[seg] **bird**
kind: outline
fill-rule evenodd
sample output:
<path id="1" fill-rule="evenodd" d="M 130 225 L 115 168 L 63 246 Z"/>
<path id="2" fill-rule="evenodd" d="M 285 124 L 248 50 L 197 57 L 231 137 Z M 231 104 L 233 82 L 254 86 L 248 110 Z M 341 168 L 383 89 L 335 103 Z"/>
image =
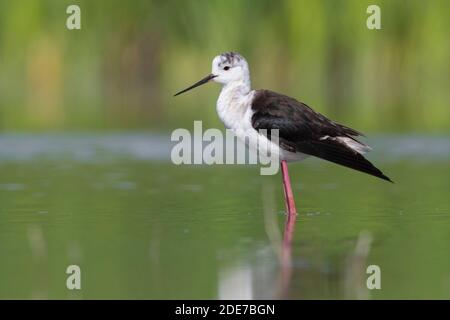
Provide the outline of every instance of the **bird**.
<path id="1" fill-rule="evenodd" d="M 221 84 L 222 88 L 217 101 L 216 107 L 218 115 L 225 127 L 232 130 L 238 138 L 251 136 L 269 140 L 279 157 L 281 169 L 286 210 L 288 215 L 293 215 L 297 214 L 287 163 L 299 161 L 311 156 L 315 157 L 392 182 L 392 180 L 365 158 L 364 154 L 372 148 L 358 139 L 364 135 L 358 131 L 329 119 L 306 104 L 286 95 L 264 89 L 253 90 L 251 86 L 249 66 L 246 60 L 241 54 L 234 52 L 227 52 L 214 57 L 210 74 L 187 88 L 178 92 L 174 96 L 179 95 L 211 81 Z M 278 130 L 278 143 L 273 142 L 269 134 L 261 134 L 262 128 L 267 132 L 274 129 Z"/>

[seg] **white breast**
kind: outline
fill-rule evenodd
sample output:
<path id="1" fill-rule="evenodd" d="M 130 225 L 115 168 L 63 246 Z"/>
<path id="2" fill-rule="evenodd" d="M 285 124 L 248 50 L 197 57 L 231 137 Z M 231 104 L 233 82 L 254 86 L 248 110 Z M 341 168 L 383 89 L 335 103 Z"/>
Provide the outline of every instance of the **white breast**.
<path id="1" fill-rule="evenodd" d="M 242 142 L 246 143 L 249 148 L 254 151 L 259 150 L 260 154 L 268 154 L 269 149 L 277 155 L 280 160 L 293 161 L 299 161 L 308 156 L 301 153 L 294 153 L 283 150 L 278 145 L 271 142 L 263 135 L 253 128 L 251 120 L 253 115 L 253 111 L 251 107 L 255 91 L 243 92 L 239 86 L 232 87 L 228 85 L 223 87 L 217 102 L 217 111 L 219 116 L 226 128 L 231 129 L 234 133 Z"/>
<path id="2" fill-rule="evenodd" d="M 230 84 L 223 87 L 217 102 L 217 110 L 219 117 L 228 129 L 234 129 L 232 130 L 243 127 L 251 126 L 251 120 L 245 116 L 248 110 L 251 110 L 251 103 L 254 95 L 254 91 L 244 92 L 240 86 L 234 86 Z"/>

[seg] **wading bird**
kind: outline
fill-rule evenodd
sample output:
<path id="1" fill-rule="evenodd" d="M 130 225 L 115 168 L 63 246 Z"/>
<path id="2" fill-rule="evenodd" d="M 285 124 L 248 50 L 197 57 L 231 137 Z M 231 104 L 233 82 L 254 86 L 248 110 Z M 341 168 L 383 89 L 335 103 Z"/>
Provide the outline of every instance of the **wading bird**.
<path id="1" fill-rule="evenodd" d="M 313 156 L 393 182 L 362 155 L 372 149 L 357 139 L 362 133 L 333 121 L 315 111 L 305 104 L 291 97 L 268 90 L 251 90 L 248 62 L 239 53 L 229 52 L 214 57 L 212 64 L 212 73 L 191 86 L 175 94 L 175 96 L 212 81 L 222 84 L 223 86 L 217 101 L 217 111 L 220 118 L 227 128 L 232 129 L 238 137 L 257 137 L 261 139 L 270 139 L 269 135 L 262 135 L 259 130 L 263 128 L 265 133 L 273 129 L 278 129 L 278 143 L 273 147 L 278 154 L 281 164 L 284 192 L 287 212 L 290 216 L 296 214 L 295 204 L 288 171 L 287 162 L 299 161 L 309 156 Z M 249 141 L 250 146 L 253 142 L 257 149 L 260 144 L 255 141 Z"/>

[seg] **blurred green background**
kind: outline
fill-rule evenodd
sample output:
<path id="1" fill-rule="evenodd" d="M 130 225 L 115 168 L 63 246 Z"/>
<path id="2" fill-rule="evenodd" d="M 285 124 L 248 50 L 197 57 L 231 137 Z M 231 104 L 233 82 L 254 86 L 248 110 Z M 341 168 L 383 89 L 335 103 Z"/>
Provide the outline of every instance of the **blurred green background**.
<path id="1" fill-rule="evenodd" d="M 0 298 L 159 298 L 263 299 L 270 298 L 384 298 L 450 298 L 450 204 L 448 199 L 450 164 L 450 46 L 448 42 L 450 1 L 389 0 L 270 1 L 204 0 L 189 1 L 47 0 L 1 0 L 0 5 L 0 262 Z M 258 166 L 175 166 L 170 160 L 171 143 L 168 132 L 178 127 L 192 128 L 193 120 L 204 120 L 203 128 L 223 128 L 214 109 L 220 86 L 211 84 L 174 99 L 173 94 L 209 73 L 213 56 L 233 49 L 248 58 L 254 88 L 269 88 L 295 97 L 336 120 L 368 134 L 368 143 L 376 149 L 367 157 L 397 183 L 391 184 L 315 159 L 289 166 L 299 213 L 295 229 L 284 229 L 283 194 L 280 176 L 260 176 Z M 82 291 L 67 291 L 65 270 L 70 263 L 82 268 Z M 366 266 L 376 263 L 382 270 L 382 290 L 369 291 L 366 286 Z M 66 8 L 73 3 L 81 6 L 81 30 L 66 29 Z M 381 7 L 382 30 L 366 29 L 367 7 L 373 3 Z M 281 240 L 287 235 L 293 238 L 289 264 L 280 259 Z"/>
<path id="2" fill-rule="evenodd" d="M 223 51 L 236 50 L 249 60 L 254 88 L 268 88 L 291 95 L 333 118 L 363 131 L 417 132 L 447 132 L 450 127 L 450 49 L 448 41 L 450 2 L 442 0 L 340 1 L 237 1 L 201 1 L 98 0 L 94 1 L 22 0 L 20 1 L 0 1 L 0 131 L 123 130 L 169 130 L 175 127 L 190 127 L 194 119 L 203 119 L 206 126 L 221 126 L 215 112 L 215 100 L 219 90 L 218 86 L 203 87 L 194 93 L 175 99 L 173 93 L 209 73 L 212 58 Z M 82 29 L 69 31 L 66 27 L 66 7 L 77 3 L 81 8 Z M 370 30 L 366 28 L 367 8 L 371 3 L 381 6 L 382 30 Z"/>

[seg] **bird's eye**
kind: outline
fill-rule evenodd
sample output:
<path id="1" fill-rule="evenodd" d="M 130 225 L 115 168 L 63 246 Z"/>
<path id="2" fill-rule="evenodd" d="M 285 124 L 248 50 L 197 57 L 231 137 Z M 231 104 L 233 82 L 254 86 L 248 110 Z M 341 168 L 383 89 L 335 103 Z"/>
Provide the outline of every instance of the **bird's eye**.
<path id="1" fill-rule="evenodd" d="M 231 68 L 229 66 L 225 66 L 223 69 L 226 71 L 227 71 Z"/>

